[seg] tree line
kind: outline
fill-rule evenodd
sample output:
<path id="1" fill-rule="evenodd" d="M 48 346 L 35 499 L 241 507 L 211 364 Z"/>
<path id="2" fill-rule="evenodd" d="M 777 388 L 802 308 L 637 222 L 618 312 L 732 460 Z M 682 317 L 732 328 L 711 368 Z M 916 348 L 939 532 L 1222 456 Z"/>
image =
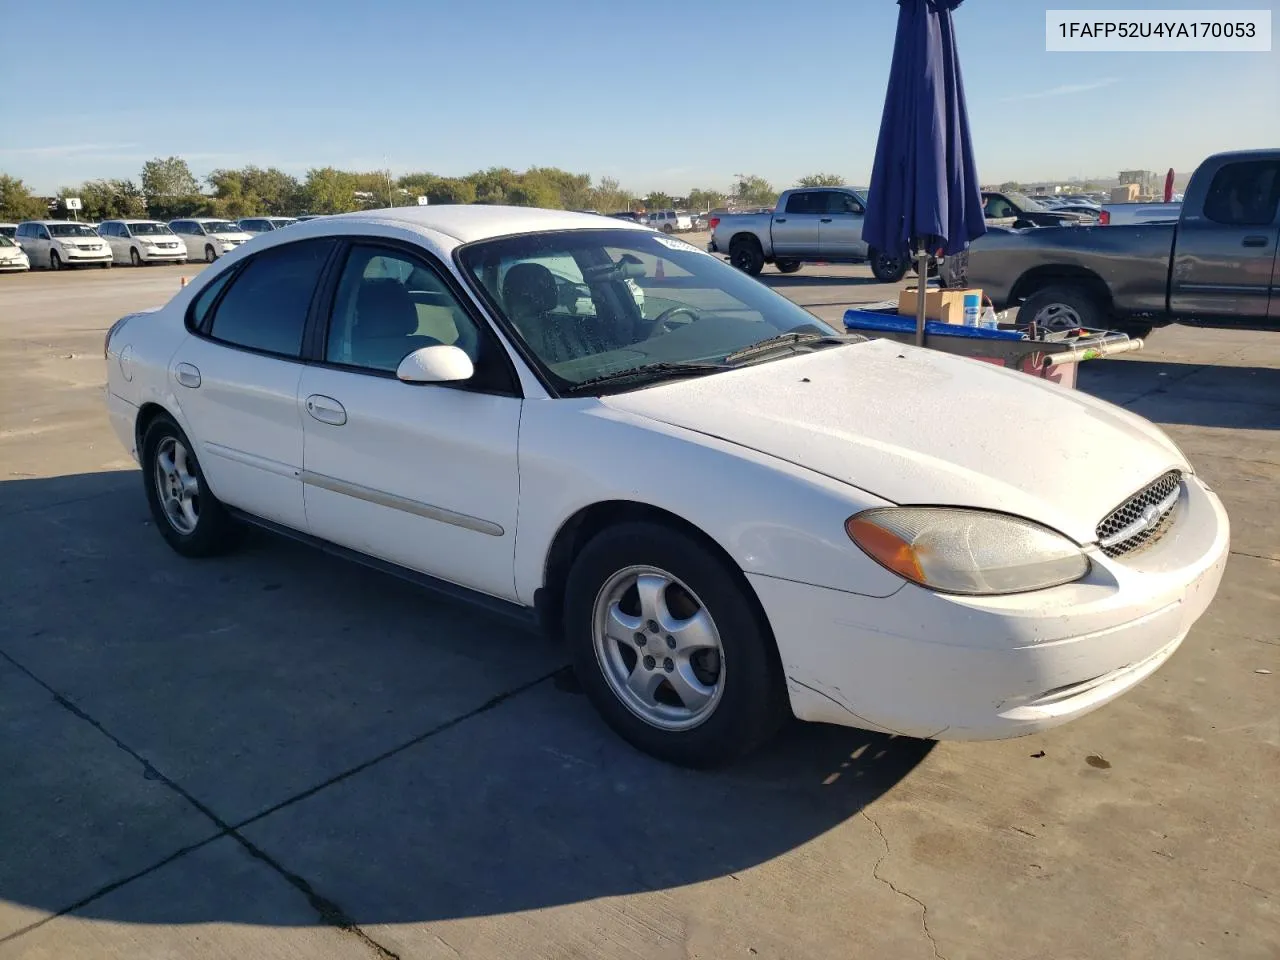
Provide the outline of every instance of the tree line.
<path id="1" fill-rule="evenodd" d="M 678 208 L 702 212 L 715 208 L 773 206 L 779 193 L 764 177 L 740 174 L 727 190 L 697 188 L 680 197 L 656 190 L 641 197 L 623 188 L 616 179 L 569 172 L 553 167 L 532 167 L 522 172 L 499 166 L 453 178 L 423 171 L 392 178 L 390 171 L 358 172 L 325 167 L 311 169 L 301 179 L 273 167 L 219 168 L 200 181 L 182 157 L 173 156 L 146 161 L 137 179 L 94 179 L 59 189 L 56 199 L 35 196 L 21 180 L 0 172 L 0 220 L 15 221 L 65 215 L 64 199 L 77 196 L 82 202 L 81 217 L 93 221 L 147 217 L 162 220 L 193 216 L 236 218 L 257 215 L 288 216 L 341 213 L 364 209 L 417 204 L 421 195 L 431 204 L 501 204 L 607 213 Z M 838 174 L 818 173 L 799 179 L 797 186 L 839 185 L 845 181 Z"/>

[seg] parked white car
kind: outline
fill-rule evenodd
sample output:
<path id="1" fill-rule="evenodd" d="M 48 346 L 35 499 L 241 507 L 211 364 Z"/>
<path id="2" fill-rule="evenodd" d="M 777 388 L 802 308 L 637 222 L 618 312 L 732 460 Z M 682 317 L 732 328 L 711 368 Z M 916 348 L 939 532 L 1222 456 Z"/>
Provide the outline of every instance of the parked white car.
<path id="1" fill-rule="evenodd" d="M 1045 729 L 1090 712 L 1144 680 L 1169 659 L 1215 595 L 1228 554 L 1230 525 L 1221 503 L 1160 428 L 1121 408 L 1045 381 L 934 351 L 840 333 L 757 281 L 679 239 L 606 217 L 522 208 L 450 205 L 337 215 L 262 236 L 208 267 L 165 306 L 119 319 L 105 337 L 108 415 L 121 442 L 137 459 L 156 528 L 179 555 L 204 556 L 233 547 L 242 520 L 262 525 L 563 634 L 589 698 L 620 736 L 658 757 L 696 767 L 730 760 L 768 738 L 787 715 L 939 740 L 1006 738 Z M 542 261 L 568 256 L 591 292 L 590 307 Z M 643 311 L 627 293 L 627 279 L 645 289 Z"/>
<path id="2" fill-rule="evenodd" d="M 235 249 L 239 245 L 252 239 L 252 235 L 242 230 L 238 224 L 228 220 L 217 218 L 186 218 L 170 221 L 169 226 L 184 244 L 189 259 L 212 262 L 220 256 Z"/>
<path id="3" fill-rule="evenodd" d="M 243 232 L 254 235 L 280 229 L 297 223 L 296 218 L 280 217 L 256 217 L 252 218 L 243 218 L 238 221 L 238 225 Z"/>
<path id="4" fill-rule="evenodd" d="M 647 225 L 652 228 L 669 234 L 675 232 L 693 230 L 692 218 L 687 214 L 680 214 L 673 210 L 650 212 L 647 217 Z"/>
<path id="5" fill-rule="evenodd" d="M 0 272 L 17 272 L 29 270 L 30 265 L 29 258 L 15 240 L 6 235 L 0 234 Z"/>
<path id="6" fill-rule="evenodd" d="M 111 249 L 114 263 L 126 263 L 136 267 L 146 263 L 165 262 L 187 262 L 187 250 L 181 240 L 165 223 L 151 220 L 108 220 L 98 224 L 97 231 Z"/>
<path id="7" fill-rule="evenodd" d="M 17 230 L 18 224 L 7 222 L 0 222 L 0 236 L 5 236 L 11 239 L 15 238 Z"/>
<path id="8" fill-rule="evenodd" d="M 90 225 L 73 221 L 41 220 L 24 222 L 18 225 L 15 238 L 29 259 L 33 267 L 57 270 L 67 267 L 93 263 L 107 269 L 112 265 L 112 252 L 105 242 Z"/>

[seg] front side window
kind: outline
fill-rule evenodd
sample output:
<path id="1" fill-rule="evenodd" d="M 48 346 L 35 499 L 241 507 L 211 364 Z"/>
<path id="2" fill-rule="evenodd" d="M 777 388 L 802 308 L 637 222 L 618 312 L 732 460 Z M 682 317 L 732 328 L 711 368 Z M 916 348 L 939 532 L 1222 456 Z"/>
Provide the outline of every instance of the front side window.
<path id="1" fill-rule="evenodd" d="M 86 224 L 74 223 L 59 223 L 49 225 L 48 230 L 52 236 L 60 238 L 85 237 L 97 237 L 98 235 L 93 228 Z"/>
<path id="2" fill-rule="evenodd" d="M 1236 226 L 1262 226 L 1271 224 L 1275 218 L 1277 205 L 1280 200 L 1280 163 L 1273 161 L 1228 162 L 1213 176 L 1205 202 L 1205 217 L 1217 223 Z"/>
<path id="3" fill-rule="evenodd" d="M 476 280 L 493 309 L 505 318 L 558 389 L 571 390 L 584 381 L 659 364 L 720 364 L 742 348 L 791 332 L 833 336 L 838 331 L 759 282 L 692 245 L 647 231 L 607 229 L 546 232 L 472 243 L 462 248 L 459 257 L 464 270 Z"/>
<path id="4" fill-rule="evenodd" d="M 214 339 L 233 345 L 291 358 L 300 356 L 306 318 L 323 268 L 333 242 L 324 238 L 275 247 L 258 254 L 240 270 L 214 312 L 210 334 Z"/>
<path id="5" fill-rule="evenodd" d="M 215 222 L 208 222 L 201 225 L 197 224 L 197 233 L 206 233 L 210 235 L 225 233 L 240 233 L 244 231 L 236 224 L 228 221 L 217 221 Z"/>
<path id="6" fill-rule="evenodd" d="M 824 211 L 819 209 L 821 205 L 819 195 L 812 192 L 802 191 L 790 195 L 786 205 L 785 214 L 815 214 Z"/>
<path id="7" fill-rule="evenodd" d="M 326 361 L 394 374 L 405 356 L 426 346 L 455 345 L 467 352 L 475 364 L 479 359 L 479 336 L 476 326 L 435 270 L 408 255 L 373 245 L 353 245 L 338 283 L 325 351 Z"/>

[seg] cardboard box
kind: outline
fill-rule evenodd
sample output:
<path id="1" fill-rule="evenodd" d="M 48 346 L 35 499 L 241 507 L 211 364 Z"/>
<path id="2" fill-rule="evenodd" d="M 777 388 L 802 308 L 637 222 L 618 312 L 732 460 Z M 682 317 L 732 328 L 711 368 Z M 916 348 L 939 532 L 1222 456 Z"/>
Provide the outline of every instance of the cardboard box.
<path id="1" fill-rule="evenodd" d="M 1135 184 L 1126 184 L 1112 189 L 1110 195 L 1111 203 L 1126 203 L 1137 202 L 1139 197 L 1140 191 L 1139 185 Z"/>
<path id="2" fill-rule="evenodd" d="M 964 325 L 964 299 L 966 295 L 978 295 L 981 305 L 982 289 L 972 288 L 963 290 L 955 289 L 927 289 L 925 297 L 926 319 L 940 322 Z M 916 317 L 918 302 L 918 288 L 911 287 L 900 291 L 898 306 L 898 315 Z"/>

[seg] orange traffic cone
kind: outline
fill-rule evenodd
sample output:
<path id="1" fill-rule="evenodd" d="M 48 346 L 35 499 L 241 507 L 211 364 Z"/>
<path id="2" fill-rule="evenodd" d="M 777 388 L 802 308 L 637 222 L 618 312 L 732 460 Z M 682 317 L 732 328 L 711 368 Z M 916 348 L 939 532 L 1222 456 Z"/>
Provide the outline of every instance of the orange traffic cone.
<path id="1" fill-rule="evenodd" d="M 180 287 L 185 287 L 187 284 L 187 279 L 184 275 L 180 280 Z"/>

